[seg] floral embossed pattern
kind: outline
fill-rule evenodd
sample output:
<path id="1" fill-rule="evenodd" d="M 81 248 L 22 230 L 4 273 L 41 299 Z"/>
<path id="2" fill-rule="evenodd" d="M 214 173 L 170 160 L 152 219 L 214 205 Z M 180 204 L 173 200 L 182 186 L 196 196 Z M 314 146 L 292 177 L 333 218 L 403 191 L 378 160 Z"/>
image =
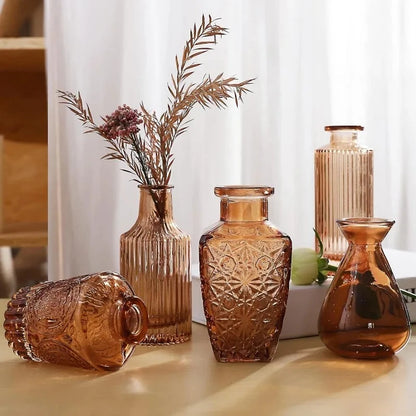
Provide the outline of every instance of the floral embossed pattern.
<path id="1" fill-rule="evenodd" d="M 45 282 L 34 286 L 20 289 L 9 302 L 5 317 L 4 327 L 6 331 L 5 336 L 15 353 L 23 358 L 37 361 L 68 365 L 90 369 L 116 370 L 123 365 L 133 351 L 135 345 L 144 337 L 147 327 L 147 311 L 140 299 L 136 297 L 128 283 L 119 275 L 115 273 L 104 272 L 53 282 Z"/>
<path id="2" fill-rule="evenodd" d="M 291 243 L 290 238 L 281 233 L 267 221 L 231 222 L 226 221 L 201 237 L 200 245 L 201 283 L 207 325 L 214 353 L 218 361 L 228 362 L 235 361 L 270 361 L 275 354 L 286 308 L 290 273 Z"/>

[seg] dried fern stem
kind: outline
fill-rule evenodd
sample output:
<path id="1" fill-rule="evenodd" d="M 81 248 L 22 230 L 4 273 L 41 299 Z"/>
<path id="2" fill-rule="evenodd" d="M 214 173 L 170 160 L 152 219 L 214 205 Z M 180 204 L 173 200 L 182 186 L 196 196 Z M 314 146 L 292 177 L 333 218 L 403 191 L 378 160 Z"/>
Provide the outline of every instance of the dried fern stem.
<path id="1" fill-rule="evenodd" d="M 123 170 L 133 175 L 134 181 L 141 185 L 152 187 L 169 186 L 174 158 L 172 150 L 175 140 L 188 129 L 187 119 L 193 107 L 197 104 L 204 108 L 216 107 L 221 109 L 226 108 L 228 100 L 233 99 L 236 105 L 243 100 L 243 95 L 249 92 L 248 86 L 253 83 L 253 78 L 240 82 L 234 77 L 224 77 L 222 73 L 214 77 L 206 75 L 197 83 L 190 81 L 195 69 L 201 65 L 195 58 L 213 49 L 218 39 L 227 34 L 229 29 L 217 25 L 218 19 L 203 16 L 198 28 L 194 25 L 186 42 L 181 58 L 175 57 L 176 75 L 171 74 L 171 82 L 168 86 L 169 97 L 167 109 L 159 116 L 147 109 L 143 103 L 140 104 L 140 112 L 125 105 L 119 107 L 110 115 L 102 117 L 104 124 L 96 125 L 88 104 L 84 104 L 80 93 L 74 94 L 67 91 L 57 91 L 62 101 L 81 121 L 86 133 L 96 133 L 106 140 L 108 152 L 103 159 L 123 161 L 126 166 Z M 162 219 L 164 215 L 164 208 L 158 198 L 156 192 L 152 192 L 152 196 L 158 216 Z"/>

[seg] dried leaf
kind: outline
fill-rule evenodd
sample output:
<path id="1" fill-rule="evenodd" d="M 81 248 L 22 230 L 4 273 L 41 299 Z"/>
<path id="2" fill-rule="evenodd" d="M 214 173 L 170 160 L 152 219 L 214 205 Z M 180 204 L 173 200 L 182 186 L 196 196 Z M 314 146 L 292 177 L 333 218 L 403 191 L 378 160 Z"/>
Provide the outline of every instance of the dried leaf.
<path id="1" fill-rule="evenodd" d="M 102 159 L 124 161 L 127 168 L 122 170 L 135 176 L 134 181 L 140 184 L 149 184 L 166 185 L 170 183 L 172 166 L 174 161 L 172 150 L 175 139 L 186 132 L 191 120 L 187 118 L 193 107 L 198 104 L 203 108 L 209 108 L 214 106 L 221 109 L 226 107 L 229 99 L 233 99 L 237 107 L 242 99 L 243 95 L 251 91 L 247 88 L 255 79 L 247 80 L 240 82 L 234 77 L 225 78 L 222 72 L 213 78 L 206 74 L 198 84 L 191 81 L 195 68 L 202 65 L 194 59 L 212 50 L 218 38 L 227 34 L 229 30 L 217 24 L 219 20 L 202 15 L 201 24 L 197 27 L 195 23 L 189 33 L 189 38 L 186 42 L 183 50 L 181 61 L 176 54 L 175 59 L 176 75 L 171 74 L 171 79 L 167 86 L 169 95 L 167 108 L 159 117 L 154 113 L 150 113 L 140 102 L 141 120 L 140 133 L 131 133 L 124 137 L 117 136 L 117 140 L 109 140 L 102 128 L 94 123 L 94 119 L 88 104 L 84 105 L 80 92 L 73 94 L 69 92 L 58 90 L 58 96 L 71 112 L 75 114 L 85 128 L 86 133 L 94 132 L 106 139 L 108 152 Z M 162 213 L 163 209 L 157 195 L 153 195 L 157 213 Z M 109 122 L 111 116 L 100 117 L 104 124 Z"/>

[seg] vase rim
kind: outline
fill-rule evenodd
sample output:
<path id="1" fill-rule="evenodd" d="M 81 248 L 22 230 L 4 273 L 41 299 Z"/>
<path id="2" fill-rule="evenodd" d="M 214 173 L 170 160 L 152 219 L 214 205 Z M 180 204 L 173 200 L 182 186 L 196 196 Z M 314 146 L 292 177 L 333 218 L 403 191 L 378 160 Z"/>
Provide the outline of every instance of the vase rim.
<path id="1" fill-rule="evenodd" d="M 138 185 L 139 190 L 140 189 L 143 189 L 148 190 L 146 189 L 159 190 L 163 190 L 172 189 L 175 187 L 172 185 Z"/>
<path id="2" fill-rule="evenodd" d="M 260 197 L 269 196 L 274 194 L 274 187 L 260 185 L 230 185 L 228 186 L 219 186 L 214 188 L 214 192 L 216 196 L 225 197 L 229 196 L 230 197 Z"/>
<path id="3" fill-rule="evenodd" d="M 364 129 L 364 127 L 359 125 L 328 125 L 324 127 L 325 131 L 329 131 L 346 130 L 356 130 L 363 131 Z"/>
<path id="4" fill-rule="evenodd" d="M 389 226 L 391 227 L 395 222 L 395 220 L 382 218 L 366 217 L 353 217 L 349 218 L 344 218 L 336 221 L 339 226 L 349 225 L 366 226 Z"/>

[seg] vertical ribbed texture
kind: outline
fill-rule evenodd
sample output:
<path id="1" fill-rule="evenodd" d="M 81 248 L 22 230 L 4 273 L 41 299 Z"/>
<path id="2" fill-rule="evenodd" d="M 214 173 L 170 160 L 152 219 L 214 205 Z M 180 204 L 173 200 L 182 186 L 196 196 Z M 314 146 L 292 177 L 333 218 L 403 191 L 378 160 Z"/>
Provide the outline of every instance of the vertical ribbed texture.
<path id="1" fill-rule="evenodd" d="M 351 136 L 351 141 L 344 141 L 340 143 L 333 141 L 328 146 L 315 150 L 315 228 L 321 237 L 324 247 L 324 256 L 334 260 L 340 260 L 347 249 L 347 242 L 337 227 L 336 220 L 349 217 L 373 217 L 373 151 L 363 146 L 358 145 Z"/>
<path id="2" fill-rule="evenodd" d="M 167 344 L 183 342 L 190 339 L 191 331 L 191 289 L 190 266 L 190 238 L 179 229 L 172 220 L 171 189 L 167 188 L 154 189 L 152 192 L 158 193 L 159 197 L 166 198 L 164 218 L 160 220 L 155 211 L 150 189 L 141 187 L 139 217 L 134 226 L 121 236 L 120 257 L 120 267 L 121 273 L 131 284 L 136 294 L 142 298 L 148 309 L 149 320 L 148 331 L 143 343 L 148 344 Z"/>

